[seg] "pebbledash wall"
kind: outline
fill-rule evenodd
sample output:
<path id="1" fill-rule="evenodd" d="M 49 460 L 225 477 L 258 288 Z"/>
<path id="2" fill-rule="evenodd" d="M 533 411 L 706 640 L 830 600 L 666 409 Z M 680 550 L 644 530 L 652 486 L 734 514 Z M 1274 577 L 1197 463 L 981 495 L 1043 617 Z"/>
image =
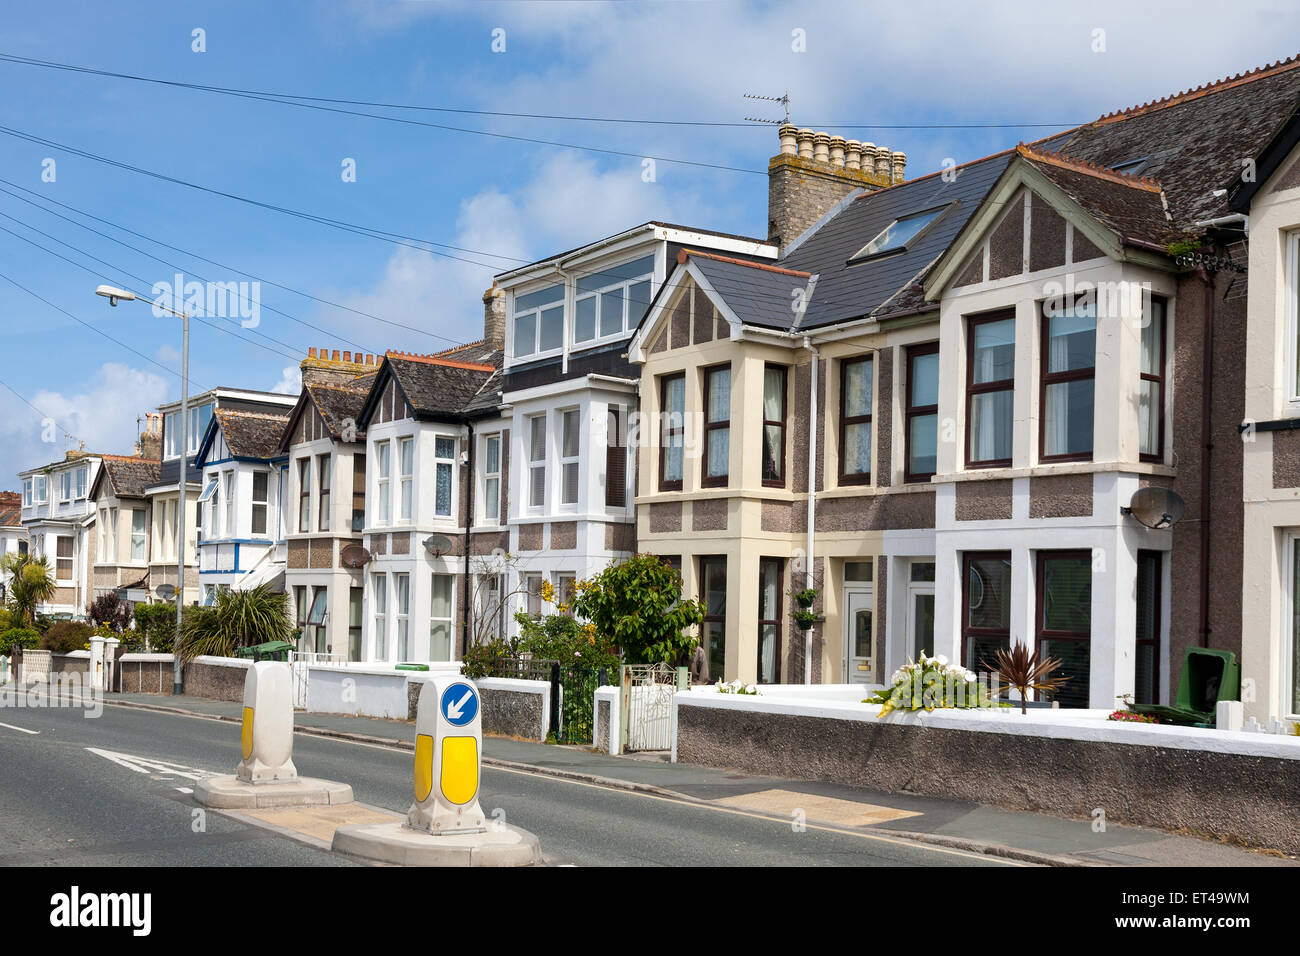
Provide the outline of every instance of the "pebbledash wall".
<path id="1" fill-rule="evenodd" d="M 1100 713 L 1060 712 L 1020 714 L 1017 709 L 896 713 L 880 720 L 877 707 L 841 699 L 794 699 L 792 695 L 736 697 L 704 689 L 677 694 L 676 760 L 763 775 L 809 778 L 894 792 L 900 791 L 1095 820 L 1101 810 L 1107 822 L 1230 837 L 1249 845 L 1300 853 L 1300 830 L 1294 823 L 1300 804 L 1300 737 L 1109 722 Z"/>

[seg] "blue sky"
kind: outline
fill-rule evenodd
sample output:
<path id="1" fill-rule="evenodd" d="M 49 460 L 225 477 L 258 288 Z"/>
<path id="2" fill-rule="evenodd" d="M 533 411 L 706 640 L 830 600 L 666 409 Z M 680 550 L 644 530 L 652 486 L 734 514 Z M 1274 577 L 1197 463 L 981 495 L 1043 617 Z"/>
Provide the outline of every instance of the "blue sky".
<path id="1" fill-rule="evenodd" d="M 1054 11 L 1041 4 L 1006 2 L 977 15 L 968 3 L 484 2 L 119 3 L 53 2 L 6 5 L 1 53 L 198 84 L 422 106 L 660 120 L 734 122 L 747 115 L 778 116 L 777 107 L 745 100 L 742 93 L 791 94 L 793 121 L 906 151 L 909 177 L 979 156 L 1124 107 L 1295 54 L 1300 14 L 1282 2 L 1223 5 L 1100 3 Z M 495 272 L 654 218 L 757 236 L 766 234 L 766 162 L 777 146 L 773 129 L 593 123 L 386 110 L 413 120 L 629 152 L 616 156 L 382 121 L 204 92 L 0 62 L 0 125 L 213 189 L 381 230 L 474 250 L 461 261 L 323 226 L 140 175 L 0 133 L 0 187 L 76 220 L 61 204 L 268 280 L 416 330 L 399 328 L 262 284 L 259 337 L 222 318 L 192 329 L 191 390 L 217 385 L 292 389 L 296 361 L 310 346 L 431 351 L 481 335 L 481 294 Z M 134 350 L 126 350 L 0 278 L 0 379 L 23 399 L 0 387 L 0 487 L 16 486 L 16 471 L 62 457 L 69 432 L 95 451 L 130 453 L 139 415 L 179 393 L 179 327 L 138 303 L 111 309 L 91 291 L 104 280 L 139 287 L 170 278 L 178 270 L 0 192 L 0 225 L 88 267 L 94 275 L 0 230 L 0 272 Z M 84 223 L 180 266 L 186 277 L 235 282 L 248 277 L 85 219 Z M 644 154 L 755 170 L 739 172 L 660 162 L 651 184 L 641 178 Z M 886 129 L 893 125 L 1061 124 L 998 129 Z M 505 52 L 493 52 L 493 30 L 504 30 Z M 347 158 L 356 161 L 356 182 L 341 176 Z M 195 29 L 204 30 L 205 52 L 193 51 Z M 46 159 L 54 159 L 54 182 L 42 180 Z"/>

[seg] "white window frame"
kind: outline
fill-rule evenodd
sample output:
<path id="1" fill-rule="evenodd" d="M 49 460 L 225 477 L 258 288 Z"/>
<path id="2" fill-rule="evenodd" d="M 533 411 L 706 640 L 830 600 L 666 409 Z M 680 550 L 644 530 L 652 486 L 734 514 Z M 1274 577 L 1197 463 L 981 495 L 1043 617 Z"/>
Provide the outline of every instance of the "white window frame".
<path id="1" fill-rule="evenodd" d="M 582 473 L 581 462 L 583 423 L 581 406 L 576 406 L 557 410 L 559 422 L 557 452 L 559 467 L 560 490 L 558 503 L 561 508 L 567 510 L 576 510 L 582 498 Z M 566 427 L 569 415 L 573 416 L 573 435 L 577 444 L 577 452 L 572 455 L 565 455 Z M 575 497 L 572 501 L 564 500 L 568 488 L 567 473 L 571 467 L 577 474 Z"/>
<path id="2" fill-rule="evenodd" d="M 72 500 L 72 471 L 66 470 L 59 473 L 59 503 L 65 503 Z"/>
<path id="3" fill-rule="evenodd" d="M 131 563 L 145 563 L 148 558 L 147 514 L 144 508 L 131 508 L 132 522 L 130 536 L 130 548 L 129 559 Z M 137 531 L 135 525 L 135 517 L 138 513 L 141 518 L 141 529 Z M 137 541 L 140 547 L 140 557 L 135 556 Z"/>
<path id="4" fill-rule="evenodd" d="M 481 453 L 483 465 L 482 506 L 482 522 L 500 522 L 502 442 L 502 436 L 500 432 L 482 435 Z M 496 471 L 488 471 L 490 457 L 487 451 L 494 441 L 496 446 Z M 495 490 L 492 489 L 495 481 Z"/>
<path id="5" fill-rule="evenodd" d="M 101 508 L 98 513 L 99 531 L 96 544 L 97 560 L 100 563 L 107 563 L 106 554 L 107 531 L 108 521 L 108 512 L 107 508 Z"/>
<path id="6" fill-rule="evenodd" d="M 23 507 L 31 507 L 34 503 L 34 483 L 32 478 L 26 478 L 23 482 Z"/>
<path id="7" fill-rule="evenodd" d="M 630 298 L 631 286 L 645 282 L 649 282 L 649 291 L 642 315 L 647 311 L 655 293 L 655 253 L 651 252 L 646 255 L 638 256 L 624 262 L 605 266 L 575 280 L 575 288 L 573 321 L 569 323 L 572 329 L 571 336 L 572 347 L 575 351 L 616 341 L 627 336 L 632 331 L 630 320 L 632 309 Z M 591 276 L 606 272 L 625 264 L 629 264 L 643 258 L 651 259 L 650 272 L 614 282 L 593 290 L 577 292 L 578 283 Z M 614 333 L 602 334 L 600 330 L 600 295 L 622 288 L 623 315 L 620 330 Z M 577 318 L 580 302 L 596 298 L 596 312 L 593 338 L 578 340 L 577 335 Z"/>
<path id="8" fill-rule="evenodd" d="M 270 536 L 270 473 L 258 470 L 252 474 L 252 484 L 250 526 L 250 536 Z M 265 496 L 262 500 L 257 498 L 257 480 L 259 476 L 265 477 Z M 263 513 L 263 529 L 260 533 L 256 529 L 256 518 L 260 507 Z"/>
<path id="9" fill-rule="evenodd" d="M 448 660 L 454 660 L 456 656 L 456 638 L 455 631 L 456 597 L 455 575 L 434 571 L 431 576 L 428 647 L 429 658 L 434 660 L 434 645 L 433 632 L 436 625 L 445 625 L 448 637 Z M 450 582 L 449 590 L 448 615 L 434 615 L 437 584 L 441 578 Z"/>
<path id="10" fill-rule="evenodd" d="M 88 467 L 84 466 L 76 469 L 75 490 L 75 500 L 83 500 L 87 497 L 88 483 Z"/>
<path id="11" fill-rule="evenodd" d="M 525 419 L 527 426 L 524 430 L 524 439 L 526 456 L 524 460 L 528 479 L 527 486 L 526 511 L 538 513 L 545 511 L 547 495 L 547 459 L 549 432 L 546 412 L 529 416 Z M 541 458 L 534 457 L 535 446 L 534 431 L 539 420 L 542 428 L 541 443 Z M 538 487 L 534 473 L 540 470 L 542 475 L 541 480 L 542 501 L 537 502 L 535 493 Z"/>
<path id="12" fill-rule="evenodd" d="M 1285 352 L 1285 369 L 1287 378 L 1284 393 L 1288 409 L 1294 411 L 1300 408 L 1300 384 L 1296 381 L 1300 373 L 1300 229 L 1284 232 L 1284 243 L 1283 294 L 1285 298 L 1286 347 Z"/>
<path id="13" fill-rule="evenodd" d="M 70 535 L 56 535 L 55 556 L 55 580 L 61 582 L 75 582 L 77 570 L 76 565 L 76 553 L 75 538 Z M 71 554 L 66 558 L 59 555 L 59 543 L 64 540 L 71 541 Z M 60 562 L 65 560 L 68 562 L 69 572 L 67 577 L 60 577 Z"/>
<path id="14" fill-rule="evenodd" d="M 389 523 L 391 504 L 391 449 L 389 440 L 375 441 L 375 504 L 374 525 L 385 525 Z"/>
<path id="15" fill-rule="evenodd" d="M 232 469 L 223 472 L 223 506 L 221 535 L 228 538 L 235 538 L 235 512 L 234 493 L 236 472 Z"/>
<path id="16" fill-rule="evenodd" d="M 434 440 L 434 449 L 435 463 L 433 495 L 435 517 L 444 518 L 452 517 L 456 507 L 457 496 L 456 477 L 457 440 L 454 436 L 442 435 L 435 435 Z M 449 471 L 448 492 L 448 499 L 445 511 L 440 508 L 437 500 L 438 488 L 438 476 L 445 467 Z M 451 442 L 451 456 L 439 455 L 438 446 L 440 442 Z"/>
<path id="17" fill-rule="evenodd" d="M 396 623 L 396 648 L 398 661 L 411 661 L 410 633 L 411 603 L 411 575 L 407 572 L 394 573 L 394 611 Z"/>
<path id="18" fill-rule="evenodd" d="M 316 501 L 314 508 L 317 519 L 317 530 L 321 532 L 328 532 L 331 528 L 332 488 L 333 477 L 332 456 L 329 452 L 317 456 L 316 478 L 318 487 Z"/>
<path id="19" fill-rule="evenodd" d="M 559 298 L 521 311 L 516 311 L 516 304 L 520 298 L 542 292 L 548 292 L 557 286 L 553 283 L 524 294 L 515 293 L 511 298 L 510 316 L 508 322 L 510 354 L 512 361 L 531 361 L 535 359 L 559 354 L 563 352 L 567 330 L 566 301 L 568 297 L 568 291 L 565 283 L 558 284 L 561 293 Z M 561 312 L 561 331 L 559 345 L 554 348 L 541 350 L 542 313 L 551 311 L 558 308 Z M 529 315 L 533 316 L 533 338 L 529 352 L 520 352 L 517 334 L 518 320 Z"/>
<path id="20" fill-rule="evenodd" d="M 398 508 L 394 523 L 412 523 L 415 519 L 415 499 L 414 478 L 416 467 L 416 442 L 414 436 L 401 436 L 396 441 L 398 477 Z M 409 471 L 406 470 L 405 453 L 409 448 Z"/>
<path id="21" fill-rule="evenodd" d="M 374 572 L 372 576 L 373 603 L 374 607 L 373 616 L 375 630 L 374 641 L 374 653 L 376 661 L 387 661 L 386 646 L 386 633 L 388 600 L 387 587 L 387 572 Z"/>

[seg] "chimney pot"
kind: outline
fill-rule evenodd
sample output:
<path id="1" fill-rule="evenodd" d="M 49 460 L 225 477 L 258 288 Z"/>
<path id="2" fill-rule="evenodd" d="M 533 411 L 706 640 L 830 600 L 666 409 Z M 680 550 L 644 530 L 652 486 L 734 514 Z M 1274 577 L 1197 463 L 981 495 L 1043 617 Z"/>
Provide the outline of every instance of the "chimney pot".
<path id="1" fill-rule="evenodd" d="M 892 156 L 893 182 L 903 182 L 906 160 L 906 154 L 900 151 L 894 151 Z"/>
<path id="2" fill-rule="evenodd" d="M 506 293 L 495 284 L 483 293 L 484 313 L 484 344 L 491 349 L 503 349 L 505 340 L 506 312 Z"/>
<path id="3" fill-rule="evenodd" d="M 817 132 L 813 137 L 814 151 L 813 158 L 815 162 L 824 163 L 829 163 L 829 147 L 830 137 L 828 133 L 824 132 Z"/>
<path id="4" fill-rule="evenodd" d="M 811 160 L 813 157 L 813 142 L 814 132 L 808 128 L 802 128 L 798 130 L 797 137 L 798 157 Z"/>
<path id="5" fill-rule="evenodd" d="M 332 360 L 336 362 L 340 360 L 340 351 L 336 348 L 332 353 Z"/>
<path id="6" fill-rule="evenodd" d="M 794 124 L 786 123 L 779 127 L 780 151 L 780 155 L 796 155 L 797 149 L 797 137 L 798 129 Z"/>
<path id="7" fill-rule="evenodd" d="M 892 157 L 889 148 L 884 146 L 879 146 L 875 148 L 874 167 L 874 171 L 877 176 L 885 179 L 889 179 L 891 172 Z"/>
<path id="8" fill-rule="evenodd" d="M 343 351 L 343 361 L 346 363 L 351 363 L 352 359 L 352 353 L 349 351 Z"/>
<path id="9" fill-rule="evenodd" d="M 844 137 L 838 135 L 830 136 L 829 144 L 830 160 L 831 164 L 842 169 L 845 165 L 845 149 L 846 141 Z"/>
<path id="10" fill-rule="evenodd" d="M 861 166 L 862 146 L 861 142 L 851 139 L 846 141 L 845 165 L 848 170 L 860 170 Z"/>
<path id="11" fill-rule="evenodd" d="M 308 358 L 316 358 L 316 347 L 309 347 L 308 352 Z"/>

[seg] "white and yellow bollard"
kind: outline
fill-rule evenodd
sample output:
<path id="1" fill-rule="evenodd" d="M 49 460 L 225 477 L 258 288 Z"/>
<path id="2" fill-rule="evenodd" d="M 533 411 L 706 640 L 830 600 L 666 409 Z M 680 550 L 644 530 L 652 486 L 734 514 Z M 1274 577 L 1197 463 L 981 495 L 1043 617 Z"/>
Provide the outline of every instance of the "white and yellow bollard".
<path id="1" fill-rule="evenodd" d="M 292 760 L 293 728 L 292 675 L 288 664 L 270 661 L 262 661 L 249 666 L 245 681 L 241 739 L 241 761 L 236 770 L 237 779 L 251 783 L 297 780 L 297 772 Z"/>
<path id="2" fill-rule="evenodd" d="M 245 681 L 240 740 L 240 761 L 234 775 L 203 778 L 195 783 L 195 799 L 202 805 L 218 809 L 242 809 L 329 805 L 353 802 L 353 794 L 350 785 L 324 780 L 300 777 L 292 760 L 294 720 L 291 665 L 282 662 L 262 661 L 249 665 Z"/>
<path id="3" fill-rule="evenodd" d="M 478 802 L 482 740 L 480 698 L 473 684 L 457 676 L 438 676 L 425 683 L 418 698 L 414 770 L 415 802 L 408 811 L 407 826 L 435 834 L 482 832 L 485 828 L 484 816 Z"/>

